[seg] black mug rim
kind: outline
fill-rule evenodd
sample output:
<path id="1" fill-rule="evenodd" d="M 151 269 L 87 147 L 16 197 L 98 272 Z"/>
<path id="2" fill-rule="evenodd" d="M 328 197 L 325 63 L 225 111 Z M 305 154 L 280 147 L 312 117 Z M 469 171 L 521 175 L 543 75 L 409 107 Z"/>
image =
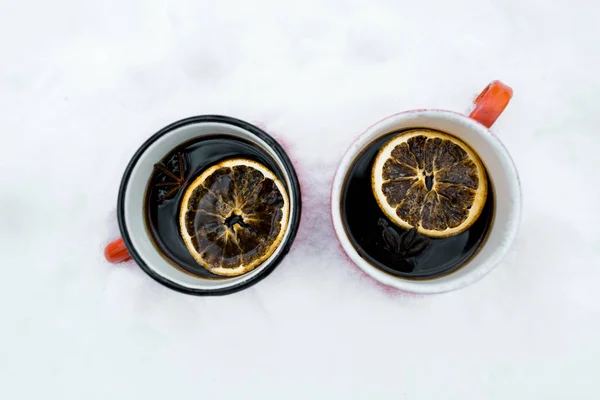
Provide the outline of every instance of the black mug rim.
<path id="1" fill-rule="evenodd" d="M 200 115 L 179 120 L 159 130 L 141 145 L 129 162 L 122 177 L 117 202 L 117 218 L 121 236 L 130 255 L 145 273 L 161 284 L 176 291 L 187 294 L 203 296 L 214 296 L 234 293 L 252 286 L 270 275 L 288 253 L 295 239 L 300 223 L 302 204 L 301 190 L 294 166 L 282 146 L 271 136 L 259 128 L 247 122 L 231 117 L 219 115 Z M 295 211 L 289 224 L 290 234 L 281 251 L 273 261 L 259 273 L 250 279 L 229 287 L 214 289 L 203 289 L 189 288 L 170 281 L 154 271 L 146 264 L 133 245 L 127 228 L 124 216 L 124 195 L 133 169 L 141 156 L 151 144 L 166 134 L 176 129 L 189 125 L 208 122 L 215 123 L 222 123 L 238 127 L 254 135 L 265 142 L 280 158 L 290 180 L 290 194 L 296 193 L 297 201 L 295 207 Z"/>

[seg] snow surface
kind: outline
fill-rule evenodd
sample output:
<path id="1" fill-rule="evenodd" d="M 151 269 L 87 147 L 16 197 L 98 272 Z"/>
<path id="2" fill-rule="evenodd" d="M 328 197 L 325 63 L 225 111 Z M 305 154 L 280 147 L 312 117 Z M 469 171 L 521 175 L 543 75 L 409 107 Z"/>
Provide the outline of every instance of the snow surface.
<path id="1" fill-rule="evenodd" d="M 132 0 L 91 1 L 71 0 L 0 0 L 0 165 L 2 169 L 0 205 L 0 399 L 226 399 L 249 398 L 274 399 L 599 399 L 600 390 L 594 381 L 600 371 L 600 196 L 599 137 L 600 115 L 600 7 L 598 2 L 575 0 L 338 1 L 334 0 L 274 1 Z M 336 244 L 328 215 L 329 189 L 336 164 L 351 141 L 371 123 L 400 110 L 428 107 L 462 111 L 491 79 L 501 79 L 514 88 L 515 98 L 494 128 L 512 154 L 521 175 L 524 193 L 524 216 L 518 240 L 504 263 L 487 278 L 460 292 L 426 297 L 411 296 L 381 287 L 349 264 Z M 129 158 L 147 137 L 170 122 L 190 115 L 220 113 L 258 123 L 282 141 L 295 163 L 304 189 L 303 225 L 291 253 L 271 276 L 246 291 L 225 297 L 208 298 L 185 296 L 158 285 L 132 263 L 115 267 L 102 260 L 103 245 L 119 235 L 114 213 L 119 181 Z"/>

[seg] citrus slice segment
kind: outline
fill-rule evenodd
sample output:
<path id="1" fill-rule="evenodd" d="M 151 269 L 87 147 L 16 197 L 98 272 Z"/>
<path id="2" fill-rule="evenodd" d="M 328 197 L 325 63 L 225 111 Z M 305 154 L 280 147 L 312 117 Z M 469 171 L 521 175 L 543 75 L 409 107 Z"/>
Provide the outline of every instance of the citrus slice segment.
<path id="1" fill-rule="evenodd" d="M 405 229 L 416 228 L 419 233 L 431 237 L 446 237 L 458 234 L 469 228 L 478 218 L 485 204 L 487 193 L 487 179 L 485 169 L 477 154 L 466 144 L 454 136 L 439 131 L 424 129 L 416 129 L 401 133 L 390 140 L 383 146 L 377 155 L 372 170 L 372 191 L 381 209 L 388 218 L 397 225 Z"/>
<path id="2" fill-rule="evenodd" d="M 188 186 L 181 202 L 179 219 L 181 235 L 188 250 L 198 264 L 214 274 L 222 276 L 237 276 L 253 270 L 273 254 L 281 242 L 287 228 L 289 213 L 289 199 L 284 185 L 267 167 L 255 161 L 238 158 L 223 161 L 205 170 Z"/>

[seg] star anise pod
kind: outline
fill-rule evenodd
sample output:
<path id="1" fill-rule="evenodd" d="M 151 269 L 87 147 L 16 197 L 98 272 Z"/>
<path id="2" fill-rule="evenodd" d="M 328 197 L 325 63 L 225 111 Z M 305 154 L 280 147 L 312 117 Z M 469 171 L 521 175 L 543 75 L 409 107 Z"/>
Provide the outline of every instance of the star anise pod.
<path id="1" fill-rule="evenodd" d="M 163 163 L 154 164 L 154 169 L 157 171 L 162 173 L 167 179 L 154 185 L 157 187 L 166 187 L 170 189 L 165 193 L 160 193 L 160 200 L 162 201 L 174 195 L 184 184 L 186 180 L 184 176 L 184 163 L 182 153 L 177 153 L 177 163 L 171 166 L 172 171 L 167 168 Z M 173 181 L 168 180 L 169 178 Z"/>
<path id="2" fill-rule="evenodd" d="M 389 226 L 388 222 L 383 218 L 379 218 L 378 223 L 382 228 L 382 238 L 385 244 L 385 248 L 404 259 L 412 258 L 422 253 L 426 249 L 429 244 L 428 240 L 417 234 L 417 230 L 414 228 L 407 230 L 400 235 L 396 230 Z"/>

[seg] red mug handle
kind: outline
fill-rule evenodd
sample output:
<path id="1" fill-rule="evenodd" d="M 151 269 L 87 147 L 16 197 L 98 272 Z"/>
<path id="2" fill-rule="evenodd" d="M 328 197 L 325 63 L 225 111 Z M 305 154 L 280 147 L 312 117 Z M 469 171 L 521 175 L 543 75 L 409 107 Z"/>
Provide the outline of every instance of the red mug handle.
<path id="1" fill-rule="evenodd" d="M 497 80 L 490 83 L 477 97 L 474 101 L 475 107 L 469 117 L 490 128 L 507 106 L 513 94 L 513 89 Z"/>
<path id="2" fill-rule="evenodd" d="M 112 263 L 116 264 L 121 262 L 130 261 L 131 257 L 124 243 L 123 239 L 120 238 L 108 244 L 105 249 L 104 253 L 106 260 Z"/>

